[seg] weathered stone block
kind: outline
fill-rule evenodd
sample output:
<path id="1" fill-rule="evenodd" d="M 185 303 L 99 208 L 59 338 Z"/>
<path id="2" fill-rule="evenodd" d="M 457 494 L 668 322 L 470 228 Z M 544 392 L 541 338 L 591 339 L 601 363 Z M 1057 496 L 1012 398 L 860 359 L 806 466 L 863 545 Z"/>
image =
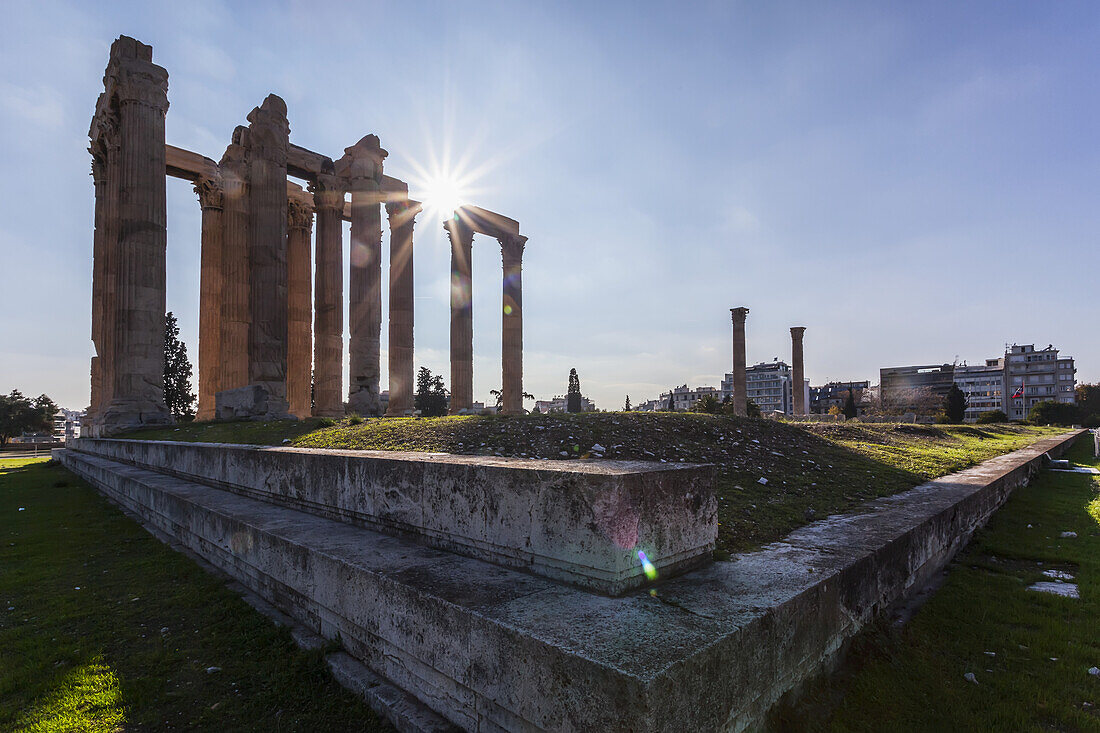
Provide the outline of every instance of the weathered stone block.
<path id="1" fill-rule="evenodd" d="M 713 491 L 712 467 L 683 464 L 672 466 L 647 462 L 493 458 L 432 453 L 324 450 L 153 441 L 77 440 L 74 449 L 231 490 L 237 493 L 385 532 L 411 536 L 427 544 L 613 595 L 648 583 L 640 551 L 660 579 L 709 562 L 717 535 L 717 504 Z"/>
<path id="2" fill-rule="evenodd" d="M 287 413 L 288 405 L 285 399 L 271 396 L 265 386 L 255 384 L 217 392 L 215 396 L 215 413 L 218 420 L 254 419 L 259 420 L 282 419 L 289 417 Z"/>

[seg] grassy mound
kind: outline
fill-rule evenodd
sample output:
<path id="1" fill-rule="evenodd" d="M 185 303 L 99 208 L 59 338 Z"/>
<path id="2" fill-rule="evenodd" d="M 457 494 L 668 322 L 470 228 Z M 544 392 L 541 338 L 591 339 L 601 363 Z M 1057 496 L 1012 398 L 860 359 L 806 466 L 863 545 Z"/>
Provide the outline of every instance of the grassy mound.
<path id="1" fill-rule="evenodd" d="M 846 511 L 867 500 L 905 490 L 928 479 L 966 468 L 990 457 L 1020 448 L 1058 429 L 1017 426 L 934 426 L 848 423 L 838 424 L 790 423 L 687 413 L 591 413 L 514 416 L 462 416 L 435 418 L 347 419 L 335 424 L 322 420 L 268 422 L 200 423 L 130 433 L 128 438 L 299 446 L 313 448 L 437 451 L 451 453 L 561 459 L 603 458 L 670 462 L 714 463 L 718 470 L 719 528 L 718 557 L 779 539 L 796 527 L 829 514 Z"/>

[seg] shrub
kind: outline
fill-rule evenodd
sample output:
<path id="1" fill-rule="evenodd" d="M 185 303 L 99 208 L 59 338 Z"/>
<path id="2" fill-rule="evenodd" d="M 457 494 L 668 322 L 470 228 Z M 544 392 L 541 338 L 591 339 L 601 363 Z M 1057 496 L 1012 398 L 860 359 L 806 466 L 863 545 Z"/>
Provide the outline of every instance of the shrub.
<path id="1" fill-rule="evenodd" d="M 1043 401 L 1032 407 L 1028 415 L 1028 421 L 1033 424 L 1044 425 L 1059 425 L 1068 426 L 1074 424 L 1078 419 L 1078 411 L 1075 405 L 1051 401 Z"/>
<path id="2" fill-rule="evenodd" d="M 980 413 L 976 423 L 983 424 L 1006 423 L 1009 421 L 1008 416 L 1001 410 L 993 410 L 991 411 Z"/>
<path id="3" fill-rule="evenodd" d="M 692 411 L 696 412 L 714 414 L 718 414 L 721 409 L 721 405 L 716 398 L 710 395 L 706 395 L 698 400 L 692 407 Z"/>
<path id="4" fill-rule="evenodd" d="M 363 422 L 363 418 L 360 415 L 354 414 L 348 417 L 348 423 L 351 425 L 357 425 Z"/>

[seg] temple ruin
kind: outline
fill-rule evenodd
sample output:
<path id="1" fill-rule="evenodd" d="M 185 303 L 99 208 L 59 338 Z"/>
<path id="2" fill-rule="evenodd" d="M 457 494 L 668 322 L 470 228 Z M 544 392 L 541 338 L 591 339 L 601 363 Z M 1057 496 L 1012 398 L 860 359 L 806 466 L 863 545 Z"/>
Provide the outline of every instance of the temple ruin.
<path id="1" fill-rule="evenodd" d="M 247 126 L 237 126 L 220 161 L 165 144 L 168 72 L 152 62 L 152 47 L 122 35 L 113 44 L 89 135 L 95 193 L 95 230 L 93 251 L 91 400 L 89 414 L 95 435 L 172 422 L 163 394 L 166 222 L 166 175 L 193 182 L 202 212 L 197 419 L 344 416 L 343 221 L 351 222 L 348 305 L 350 370 L 346 411 L 368 416 L 381 415 L 380 352 L 382 319 L 382 206 L 386 212 L 390 234 L 388 328 L 389 417 L 413 415 L 414 359 L 413 228 L 422 205 L 408 197 L 408 184 L 382 172 L 386 153 L 376 135 L 366 135 L 335 160 L 292 143 L 285 101 L 272 94 L 247 115 Z M 451 345 L 452 414 L 472 409 L 472 313 L 470 305 L 471 245 L 474 232 L 499 239 L 503 257 L 503 408 L 506 413 L 522 413 L 522 256 L 525 240 L 516 221 L 473 206 L 460 208 L 446 224 L 452 245 Z"/>

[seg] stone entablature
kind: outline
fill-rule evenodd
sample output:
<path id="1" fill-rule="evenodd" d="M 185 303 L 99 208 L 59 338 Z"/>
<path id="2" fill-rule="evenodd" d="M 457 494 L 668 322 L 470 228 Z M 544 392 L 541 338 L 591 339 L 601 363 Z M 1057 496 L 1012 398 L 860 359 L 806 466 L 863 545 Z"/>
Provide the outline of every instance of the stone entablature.
<path id="1" fill-rule="evenodd" d="M 660 579 L 709 562 L 717 539 L 717 502 L 713 490 L 713 467 L 693 464 L 669 465 L 632 461 L 594 461 L 493 458 L 432 453 L 300 449 L 175 442 L 81 439 L 68 446 L 75 450 L 226 489 L 255 498 L 388 533 L 414 537 L 418 542 L 508 567 L 516 568 L 613 596 L 649 583 L 643 557 Z"/>

